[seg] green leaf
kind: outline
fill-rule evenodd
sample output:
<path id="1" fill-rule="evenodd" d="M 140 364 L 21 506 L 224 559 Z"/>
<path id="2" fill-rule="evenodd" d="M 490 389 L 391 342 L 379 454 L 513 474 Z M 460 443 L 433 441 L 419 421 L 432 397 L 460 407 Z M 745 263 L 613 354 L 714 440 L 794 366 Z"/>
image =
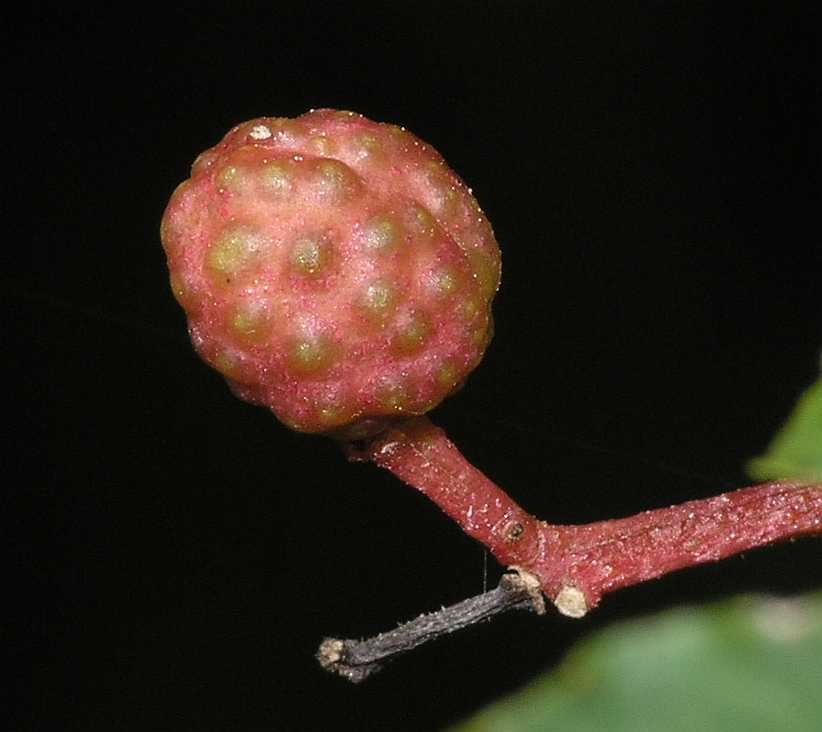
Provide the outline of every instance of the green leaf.
<path id="1" fill-rule="evenodd" d="M 578 645 L 554 673 L 542 677 L 525 690 L 489 708 L 453 730 L 461 732 L 534 732 L 553 729 L 565 732 L 660 732 L 766 731 L 819 732 L 822 715 L 822 592 L 790 600 L 747 596 L 704 608 L 679 609 L 656 616 L 611 627 Z"/>
<path id="2" fill-rule="evenodd" d="M 819 379 L 803 393 L 787 421 L 777 434 L 764 455 L 750 461 L 747 467 L 748 473 L 754 478 L 760 480 L 779 478 L 797 478 L 802 480 L 817 481 L 822 480 L 822 374 Z M 822 358 L 819 365 L 822 369 Z"/>

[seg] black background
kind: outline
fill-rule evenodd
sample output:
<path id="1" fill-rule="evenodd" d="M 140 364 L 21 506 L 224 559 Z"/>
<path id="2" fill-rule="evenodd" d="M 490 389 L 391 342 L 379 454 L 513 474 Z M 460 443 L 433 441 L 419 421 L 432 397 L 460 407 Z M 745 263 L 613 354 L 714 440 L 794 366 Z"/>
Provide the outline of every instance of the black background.
<path id="1" fill-rule="evenodd" d="M 157 227 L 168 197 L 194 157 L 239 121 L 261 115 L 295 116 L 312 107 L 342 107 L 406 126 L 438 149 L 475 191 L 495 228 L 505 259 L 495 341 L 468 386 L 433 415 L 465 453 L 528 509 L 554 522 L 588 522 L 713 494 L 745 483 L 744 462 L 760 452 L 817 370 L 822 327 L 820 307 L 818 20 L 812 6 L 771 3 L 541 3 L 331 4 L 239 4 L 231 11 L 176 4 L 163 11 L 48 11 L 9 27 L 4 188 L 6 233 L 2 282 L 7 444 L 5 503 L 7 557 L 4 645 L 16 677 L 7 690 L 13 730 L 436 730 L 521 685 L 557 661 L 572 642 L 619 618 L 746 591 L 795 592 L 820 586 L 819 547 L 812 540 L 766 550 L 618 593 L 584 621 L 515 615 L 468 631 L 408 657 L 360 688 L 320 672 L 311 656 L 323 635 L 362 636 L 482 590 L 483 552 L 419 495 L 371 466 L 347 465 L 331 441 L 289 433 L 264 411 L 237 401 L 190 349 L 182 313 L 170 295 Z"/>

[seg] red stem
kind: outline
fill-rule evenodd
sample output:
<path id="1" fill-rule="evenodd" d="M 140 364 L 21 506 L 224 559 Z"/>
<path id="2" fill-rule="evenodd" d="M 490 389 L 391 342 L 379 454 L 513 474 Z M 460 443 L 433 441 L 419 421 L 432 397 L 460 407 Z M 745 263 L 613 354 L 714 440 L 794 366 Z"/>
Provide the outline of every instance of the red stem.
<path id="1" fill-rule="evenodd" d="M 768 483 L 668 508 L 647 511 L 631 517 L 576 526 L 551 525 L 528 514 L 503 491 L 467 461 L 441 430 L 422 417 L 403 422 L 374 440 L 360 456 L 375 462 L 430 498 L 468 534 L 487 547 L 501 564 L 526 570 L 537 577 L 543 591 L 563 613 L 578 618 L 597 605 L 604 594 L 684 568 L 728 557 L 743 551 L 803 535 L 822 535 L 822 486 L 786 481 Z"/>

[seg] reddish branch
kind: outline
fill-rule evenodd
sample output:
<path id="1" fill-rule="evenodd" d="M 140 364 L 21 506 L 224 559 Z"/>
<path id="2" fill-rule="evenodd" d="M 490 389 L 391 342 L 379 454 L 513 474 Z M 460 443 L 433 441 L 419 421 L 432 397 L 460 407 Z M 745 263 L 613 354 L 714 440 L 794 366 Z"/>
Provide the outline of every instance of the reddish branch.
<path id="1" fill-rule="evenodd" d="M 541 588 L 563 614 L 578 618 L 597 605 L 604 594 L 695 565 L 719 560 L 756 547 L 801 536 L 822 534 L 822 484 L 808 485 L 787 481 L 768 483 L 672 507 L 643 512 L 632 517 L 577 526 L 551 525 L 530 515 L 465 459 L 444 433 L 423 416 L 402 423 L 375 439 L 357 458 L 371 460 L 428 496 L 471 537 L 484 544 L 502 565 L 518 567 L 538 578 Z"/>

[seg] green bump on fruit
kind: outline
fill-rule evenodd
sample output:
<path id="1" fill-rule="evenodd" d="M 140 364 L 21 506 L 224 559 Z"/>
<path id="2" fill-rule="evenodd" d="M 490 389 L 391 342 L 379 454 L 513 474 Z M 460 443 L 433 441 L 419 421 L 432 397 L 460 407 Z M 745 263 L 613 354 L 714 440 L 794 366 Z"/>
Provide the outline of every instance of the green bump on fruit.
<path id="1" fill-rule="evenodd" d="M 360 159 L 365 160 L 373 160 L 376 155 L 381 152 L 381 144 L 376 136 L 370 133 L 366 133 L 359 136 L 356 141 L 357 147 L 357 153 Z"/>
<path id="2" fill-rule="evenodd" d="M 500 272 L 498 263 L 493 260 L 487 253 L 481 250 L 474 250 L 469 253 L 469 260 L 473 269 L 473 274 L 481 293 L 489 302 L 498 289 Z"/>
<path id="3" fill-rule="evenodd" d="M 235 165 L 229 165 L 220 170 L 216 177 L 216 181 L 218 188 L 231 190 L 237 187 L 238 183 L 240 183 L 240 171 Z"/>
<path id="4" fill-rule="evenodd" d="M 292 269 L 298 274 L 308 277 L 316 277 L 322 274 L 327 268 L 332 258 L 332 244 L 326 235 L 315 234 L 299 237 L 295 242 L 291 254 Z"/>
<path id="5" fill-rule="evenodd" d="M 376 318 L 382 318 L 389 314 L 394 308 L 396 300 L 396 295 L 395 288 L 389 283 L 385 281 L 376 281 L 367 286 L 361 300 L 362 305 L 368 314 Z"/>
<path id="6" fill-rule="evenodd" d="M 399 325 L 393 341 L 394 349 L 401 353 L 410 353 L 416 351 L 422 347 L 428 338 L 432 330 L 429 318 L 423 312 L 416 311 L 403 318 Z"/>
<path id="7" fill-rule="evenodd" d="M 406 410 L 409 404 L 409 398 L 408 391 L 404 383 L 397 379 L 385 378 L 377 389 L 377 400 L 380 406 L 384 409 L 400 412 Z"/>
<path id="8" fill-rule="evenodd" d="M 449 173 L 444 161 L 433 161 L 429 164 L 429 168 L 427 177 L 428 183 L 435 196 L 435 200 L 438 214 L 442 216 L 449 216 L 455 213 L 459 199 L 459 195 L 453 180 Z"/>
<path id="9" fill-rule="evenodd" d="M 177 253 L 184 241 L 180 227 L 173 217 L 168 215 L 163 217 L 160 227 L 160 236 L 162 245 L 166 253 L 170 256 Z M 190 179 L 179 184 L 173 192 L 169 204 L 169 209 L 178 208 L 184 206 L 184 199 L 188 196 L 191 183 Z"/>
<path id="10" fill-rule="evenodd" d="M 431 276 L 431 282 L 432 288 L 435 294 L 441 297 L 446 297 L 454 293 L 459 288 L 459 279 L 456 272 L 450 268 L 442 268 L 433 272 Z"/>
<path id="11" fill-rule="evenodd" d="M 396 246 L 399 242 L 399 229 L 398 225 L 390 215 L 383 215 L 374 218 L 366 224 L 362 233 L 362 239 L 366 250 L 374 252 L 380 252 L 388 250 Z"/>
<path id="12" fill-rule="evenodd" d="M 321 158 L 317 169 L 318 177 L 318 191 L 320 196 L 329 203 L 340 204 L 349 200 L 355 196 L 358 191 L 359 183 L 357 176 L 347 165 L 335 159 Z"/>
<path id="13" fill-rule="evenodd" d="M 294 184 L 293 177 L 284 165 L 275 162 L 271 162 L 264 165 L 260 172 L 260 182 L 264 191 L 270 195 L 279 198 L 286 197 L 292 191 Z"/>
<path id="14" fill-rule="evenodd" d="M 312 151 L 321 156 L 327 157 L 334 152 L 334 145 L 328 137 L 324 135 L 318 135 L 310 138 L 309 143 L 311 145 Z"/>
<path id="15" fill-rule="evenodd" d="M 217 156 L 214 150 L 208 150 L 198 155 L 192 164 L 191 169 L 192 176 L 203 172 L 209 169 Z"/>
<path id="16" fill-rule="evenodd" d="M 420 206 L 415 208 L 414 216 L 416 228 L 421 233 L 428 235 L 433 234 L 436 223 L 434 218 L 430 212 L 425 208 Z"/>
<path id="17" fill-rule="evenodd" d="M 222 233 L 209 249 L 206 256 L 206 265 L 219 282 L 226 282 L 249 266 L 259 254 L 261 247 L 261 239 L 259 235 L 246 227 L 233 227 Z"/>
<path id="18" fill-rule="evenodd" d="M 472 333 L 470 342 L 474 345 L 484 347 L 490 341 L 489 334 L 489 329 L 487 325 L 477 327 Z"/>
<path id="19" fill-rule="evenodd" d="M 448 388 L 453 387 L 458 380 L 459 376 L 456 366 L 453 364 L 449 363 L 444 365 L 437 371 L 436 378 L 437 382 L 442 386 Z"/>
<path id="20" fill-rule="evenodd" d="M 230 378 L 237 378 L 240 363 L 235 355 L 227 351 L 221 351 L 216 357 L 214 363 L 216 370 L 220 372 L 223 376 Z"/>
<path id="21" fill-rule="evenodd" d="M 471 343 L 477 346 L 483 351 L 490 342 L 493 336 L 494 328 L 494 323 L 493 318 L 489 312 L 487 316 L 474 329 L 471 334 Z"/>
<path id="22" fill-rule="evenodd" d="M 271 322 L 268 313 L 261 308 L 244 305 L 239 305 L 234 312 L 230 324 L 232 329 L 239 339 L 251 345 L 259 345 L 265 343 L 270 335 Z"/>
<path id="23" fill-rule="evenodd" d="M 290 351 L 290 364 L 295 371 L 307 375 L 315 374 L 328 368 L 333 361 L 333 348 L 324 337 L 308 337 L 297 340 Z"/>
<path id="24" fill-rule="evenodd" d="M 352 410 L 339 402 L 326 402 L 317 404 L 317 418 L 322 425 L 324 429 L 329 430 L 349 423 L 352 418 Z"/>
<path id="25" fill-rule="evenodd" d="M 180 277 L 174 272 L 169 273 L 169 281 L 170 287 L 175 298 L 182 305 L 181 299 L 184 295 L 186 289 Z"/>
<path id="26" fill-rule="evenodd" d="M 196 294 L 192 289 L 178 274 L 171 272 L 169 278 L 170 285 L 174 298 L 183 309 L 187 312 L 198 312 L 200 307 Z"/>
<path id="27" fill-rule="evenodd" d="M 467 323 L 474 323 L 483 313 L 483 306 L 477 298 L 467 298 L 461 302 L 457 308 L 457 311 L 460 317 Z"/>
<path id="28" fill-rule="evenodd" d="M 167 255 L 172 255 L 176 251 L 179 240 L 177 233 L 173 228 L 170 220 L 166 218 L 162 221 L 160 232 L 161 243 Z"/>

